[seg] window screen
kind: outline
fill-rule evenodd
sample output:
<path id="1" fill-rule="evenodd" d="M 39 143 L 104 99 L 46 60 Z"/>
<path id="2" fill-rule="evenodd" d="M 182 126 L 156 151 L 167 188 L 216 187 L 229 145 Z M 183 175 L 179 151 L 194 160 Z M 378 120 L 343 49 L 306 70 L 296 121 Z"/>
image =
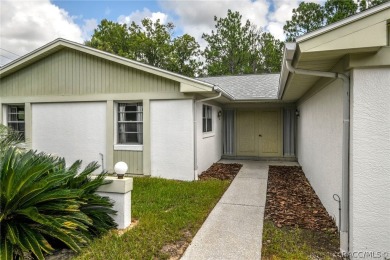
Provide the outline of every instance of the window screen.
<path id="1" fill-rule="evenodd" d="M 203 127 L 203 132 L 211 132 L 212 130 L 212 107 L 207 105 L 203 105 L 202 117 Z"/>
<path id="2" fill-rule="evenodd" d="M 143 108 L 142 103 L 119 103 L 118 106 L 118 118 L 117 116 L 118 122 L 118 135 L 117 144 L 143 144 Z"/>
<path id="3" fill-rule="evenodd" d="M 7 111 L 7 126 L 14 130 L 21 135 L 22 140 L 25 140 L 25 111 L 24 106 L 8 106 Z"/>

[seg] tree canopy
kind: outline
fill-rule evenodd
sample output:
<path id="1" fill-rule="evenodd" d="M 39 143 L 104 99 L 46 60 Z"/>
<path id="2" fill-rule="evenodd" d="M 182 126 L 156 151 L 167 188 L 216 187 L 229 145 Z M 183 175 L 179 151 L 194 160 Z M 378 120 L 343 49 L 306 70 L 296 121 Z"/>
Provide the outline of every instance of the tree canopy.
<path id="1" fill-rule="evenodd" d="M 383 3 L 388 2 L 390 1 L 390 0 L 358 0 L 358 4 L 360 11 L 363 11 L 370 8 Z"/>
<path id="2" fill-rule="evenodd" d="M 248 20 L 242 24 L 242 17 L 239 13 L 228 10 L 227 16 L 223 18 L 214 17 L 215 25 L 215 29 L 209 34 L 203 34 L 202 38 L 208 43 L 203 53 L 205 60 L 205 69 L 208 75 L 225 75 L 250 74 L 268 72 L 278 72 L 280 69 L 281 56 L 283 44 L 269 33 L 263 32 Z"/>
<path id="3" fill-rule="evenodd" d="M 147 18 L 143 19 L 139 25 L 134 22 L 130 24 L 121 24 L 103 19 L 95 30 L 90 40 L 85 42 L 86 45 L 144 63 L 191 77 L 201 75 L 230 75 L 256 73 L 276 72 L 280 70 L 283 43 L 275 38 L 272 34 L 263 31 L 248 21 L 242 24 L 242 17 L 239 13 L 228 10 L 227 17 L 221 18 L 214 17 L 216 30 L 202 36 L 208 44 L 202 52 L 198 42 L 189 34 L 173 37 L 175 27 L 173 23 L 162 24 L 159 20 L 154 22 Z M 202 56 L 205 62 L 205 67 L 200 61 Z"/>
<path id="4" fill-rule="evenodd" d="M 154 66 L 165 69 L 191 77 L 196 75 L 201 64 L 198 60 L 200 52 L 199 45 L 195 40 L 195 38 L 187 34 L 174 38 L 173 33 L 175 26 L 171 23 L 163 24 L 158 20 L 154 22 L 146 17 L 141 22 L 141 26 L 133 22 L 129 25 L 121 24 L 104 19 L 94 31 L 91 40 L 85 42 L 86 45 Z"/>

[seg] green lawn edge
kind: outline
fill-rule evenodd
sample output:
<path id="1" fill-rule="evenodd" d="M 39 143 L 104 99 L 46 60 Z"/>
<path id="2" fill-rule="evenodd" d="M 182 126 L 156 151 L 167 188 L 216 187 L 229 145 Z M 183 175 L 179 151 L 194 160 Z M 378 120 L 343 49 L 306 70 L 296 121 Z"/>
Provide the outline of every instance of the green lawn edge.
<path id="1" fill-rule="evenodd" d="M 161 179 L 159 178 L 134 178 L 134 188 L 132 192 L 132 218 L 137 220 L 139 224 L 119 237 L 116 232 L 110 232 L 106 235 L 100 238 L 96 239 L 75 258 L 79 260 L 86 259 L 169 259 L 170 255 L 166 251 L 161 249 L 165 246 L 179 244 L 185 242 L 189 243 L 211 211 L 231 183 L 228 181 L 212 180 L 187 182 Z"/>

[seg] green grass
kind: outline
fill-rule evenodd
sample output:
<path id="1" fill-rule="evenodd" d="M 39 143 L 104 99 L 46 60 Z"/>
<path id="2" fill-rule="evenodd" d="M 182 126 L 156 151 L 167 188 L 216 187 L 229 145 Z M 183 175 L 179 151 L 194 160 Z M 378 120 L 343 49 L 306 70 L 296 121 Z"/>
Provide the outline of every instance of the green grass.
<path id="1" fill-rule="evenodd" d="M 132 192 L 132 218 L 139 221 L 136 226 L 119 237 L 115 232 L 111 232 L 103 237 L 95 240 L 89 247 L 84 249 L 82 253 L 75 259 L 166 259 L 170 256 L 160 250 L 166 245 L 176 243 L 179 241 L 189 241 L 193 237 L 228 186 L 231 182 L 212 180 L 208 181 L 188 182 L 183 182 L 153 178 L 134 178 L 134 188 Z M 191 233 L 191 237 L 185 234 Z"/>
<path id="2" fill-rule="evenodd" d="M 331 233 L 324 231 L 314 231 L 297 228 L 285 228 L 287 227 L 280 228 L 276 227 L 271 221 L 265 219 L 263 230 L 262 259 L 294 259 L 298 260 L 302 259 L 335 259 L 334 253 L 338 252 L 339 244 L 338 234 Z"/>

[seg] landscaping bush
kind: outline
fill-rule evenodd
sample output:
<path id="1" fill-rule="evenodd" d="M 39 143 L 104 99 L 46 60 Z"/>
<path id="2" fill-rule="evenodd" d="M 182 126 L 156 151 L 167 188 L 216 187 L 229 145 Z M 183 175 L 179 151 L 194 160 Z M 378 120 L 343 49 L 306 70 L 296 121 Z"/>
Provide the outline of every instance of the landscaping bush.
<path id="1" fill-rule="evenodd" d="M 0 158 L 0 224 L 1 240 L 0 247 L 1 253 L 0 258 L 6 260 L 21 257 L 26 253 L 32 253 L 36 259 L 44 259 L 44 253 L 50 253 L 54 251 L 54 245 L 63 244 L 77 252 L 90 241 L 94 235 L 98 235 L 114 227 L 115 223 L 109 214 L 116 213 L 112 209 L 112 203 L 106 198 L 101 197 L 95 194 L 96 189 L 104 183 L 104 173 L 92 181 L 89 177 L 90 173 L 96 170 L 99 165 L 92 163 L 79 173 L 81 161 L 77 161 L 67 169 L 64 158 L 55 158 L 43 153 L 39 153 L 32 151 L 23 152 L 11 146 L 1 150 Z"/>
<path id="2" fill-rule="evenodd" d="M 108 197 L 103 197 L 96 194 L 97 188 L 110 182 L 105 180 L 106 174 L 104 173 L 100 174 L 93 179 L 90 178 L 90 174 L 100 167 L 95 161 L 89 165 L 81 172 L 77 175 L 80 169 L 81 161 L 77 161 L 73 166 L 68 169 L 68 173 L 71 170 L 74 177 L 68 179 L 62 188 L 78 189 L 82 192 L 78 200 L 81 202 L 80 211 L 87 215 L 92 221 L 93 225 L 89 226 L 88 233 L 94 236 L 98 236 L 117 226 L 117 225 L 111 216 L 117 212 L 112 209 L 113 204 Z"/>
<path id="3" fill-rule="evenodd" d="M 15 146 L 23 141 L 22 135 L 12 129 L 0 124 L 0 157 L 1 159 L 1 155 L 5 153 L 3 152 L 8 148 L 12 146 Z"/>

